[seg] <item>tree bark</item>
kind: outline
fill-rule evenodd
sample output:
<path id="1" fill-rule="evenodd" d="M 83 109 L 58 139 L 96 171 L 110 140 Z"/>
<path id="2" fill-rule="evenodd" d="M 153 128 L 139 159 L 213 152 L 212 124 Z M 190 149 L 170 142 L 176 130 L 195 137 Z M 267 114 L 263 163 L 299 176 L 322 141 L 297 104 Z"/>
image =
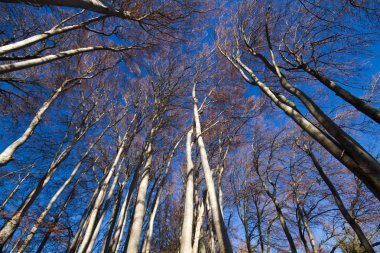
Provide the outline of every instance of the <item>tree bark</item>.
<path id="1" fill-rule="evenodd" d="M 349 224 L 354 231 L 363 246 L 367 252 L 371 253 L 375 253 L 375 251 L 363 232 L 362 230 L 355 220 L 350 214 L 344 205 L 344 204 L 338 192 L 335 187 L 331 181 L 325 173 L 322 167 L 318 161 L 314 154 L 310 149 L 306 147 L 302 147 L 302 148 L 310 158 L 311 158 L 314 165 L 317 169 L 321 177 L 324 181 L 330 190 L 339 209 L 343 216 Z"/>
<path id="2" fill-rule="evenodd" d="M 98 51 L 115 51 L 113 52 L 129 50 L 133 48 L 133 46 L 129 47 L 119 47 L 95 46 L 90 47 L 86 47 L 68 50 L 59 52 L 60 53 L 52 54 L 33 59 L 6 64 L 0 65 L 0 74 L 4 74 L 40 65 L 54 61 L 65 58 L 75 55 L 87 52 Z"/>
<path id="3" fill-rule="evenodd" d="M 126 145 L 127 133 L 129 132 L 126 132 L 123 138 L 119 148 L 112 165 L 108 172 L 106 177 L 96 199 L 93 207 L 88 217 L 88 224 L 84 236 L 83 240 L 79 248 L 78 252 L 82 253 L 86 251 L 90 242 L 92 235 L 93 237 L 93 232 L 96 227 L 97 216 L 106 196 L 106 193 L 111 179 L 121 158 L 123 152 Z"/>
<path id="4" fill-rule="evenodd" d="M 44 40 L 56 35 L 64 33 L 75 30 L 76 29 L 84 27 L 87 25 L 97 22 L 104 19 L 107 16 L 103 16 L 99 17 L 93 18 L 83 22 L 73 25 L 66 26 L 61 28 L 59 26 L 63 24 L 67 19 L 55 26 L 51 29 L 40 34 L 35 35 L 28 38 L 11 44 L 5 45 L 0 47 L 0 55 L 10 53 L 16 51 Z"/>
<path id="5" fill-rule="evenodd" d="M 77 132 L 74 138 L 69 146 L 63 150 L 60 154 L 51 164 L 48 170 L 44 175 L 39 181 L 36 187 L 29 193 L 27 197 L 22 203 L 17 210 L 7 222 L 3 226 L 0 231 L 0 247 L 2 247 L 5 243 L 13 234 L 18 227 L 23 217 L 23 216 L 34 202 L 40 193 L 48 183 L 54 174 L 57 170 L 59 166 L 69 155 L 74 147 L 85 134 L 90 126 L 86 125 L 84 130 Z"/>
<path id="6" fill-rule="evenodd" d="M 198 103 L 197 99 L 195 95 L 195 84 L 194 86 L 192 94 L 194 102 L 194 113 L 195 129 L 197 141 L 200 152 L 202 166 L 209 195 L 210 204 L 211 208 L 213 221 L 219 244 L 219 249 L 221 253 L 232 252 L 232 248 L 222 216 L 216 193 L 212 173 L 208 161 L 206 149 L 203 140 L 199 114 L 198 109 Z"/>
<path id="7" fill-rule="evenodd" d="M 128 244 L 126 248 L 126 252 L 131 253 L 137 253 L 139 248 L 139 244 L 141 235 L 144 216 L 145 216 L 146 208 L 145 204 L 146 200 L 146 195 L 149 184 L 150 176 L 150 172 L 153 155 L 153 140 L 155 136 L 157 129 L 153 126 L 150 133 L 150 137 L 148 141 L 146 152 L 147 156 L 147 160 L 145 163 L 142 173 L 141 180 L 138 191 L 137 195 L 136 204 L 133 217 Z"/>
<path id="8" fill-rule="evenodd" d="M 38 6 L 50 5 L 57 6 L 70 7 L 84 9 L 95 12 L 103 14 L 111 14 L 115 12 L 108 6 L 103 3 L 99 0 L 1 0 L 0 2 L 11 3 L 21 3 L 30 4 Z"/>
<path id="9" fill-rule="evenodd" d="M 192 252 L 192 244 L 193 226 L 194 204 L 194 166 L 192 160 L 192 142 L 193 128 L 187 132 L 186 147 L 186 159 L 187 163 L 186 178 L 185 204 L 181 236 L 180 247 L 180 253 Z"/>

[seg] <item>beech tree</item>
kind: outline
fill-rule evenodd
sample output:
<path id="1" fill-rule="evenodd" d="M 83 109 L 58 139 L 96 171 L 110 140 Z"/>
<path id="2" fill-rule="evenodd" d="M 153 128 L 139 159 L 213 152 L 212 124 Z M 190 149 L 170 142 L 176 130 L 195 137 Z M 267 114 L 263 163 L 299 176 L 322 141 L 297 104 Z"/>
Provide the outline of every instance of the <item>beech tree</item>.
<path id="1" fill-rule="evenodd" d="M 275 1 L 117 0 L 0 0 L 0 190 L 0 252 L 106 252 L 151 253 L 156 252 L 207 253 L 228 252 L 251 253 L 304 252 L 308 253 L 337 252 L 378 252 L 380 245 L 380 220 L 379 103 L 377 57 L 380 7 L 376 1 L 315 1 L 297 0 Z"/>

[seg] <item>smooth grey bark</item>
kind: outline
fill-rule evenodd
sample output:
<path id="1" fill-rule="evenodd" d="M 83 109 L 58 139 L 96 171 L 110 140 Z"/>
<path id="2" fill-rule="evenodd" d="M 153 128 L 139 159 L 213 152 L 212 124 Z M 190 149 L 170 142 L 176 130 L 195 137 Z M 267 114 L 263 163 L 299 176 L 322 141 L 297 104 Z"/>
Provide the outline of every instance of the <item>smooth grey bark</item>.
<path id="1" fill-rule="evenodd" d="M 136 203 L 133 216 L 130 235 L 126 249 L 126 252 L 131 253 L 137 253 L 139 248 L 139 244 L 141 235 L 144 216 L 145 216 L 146 208 L 145 201 L 146 203 L 146 195 L 149 184 L 150 176 L 150 172 L 153 155 L 153 141 L 155 137 L 157 130 L 156 126 L 153 126 L 150 133 L 150 137 L 148 141 L 146 150 L 147 158 L 142 172 L 140 185 L 137 194 Z M 154 116 L 153 122 L 155 122 L 155 118 L 158 116 Z"/>
<path id="2" fill-rule="evenodd" d="M 0 2 L 11 3 L 20 3 L 29 4 L 37 6 L 52 5 L 56 6 L 69 7 L 84 9 L 95 12 L 105 14 L 111 14 L 116 12 L 109 7 L 110 6 L 105 5 L 102 1 L 98 0 L 1 0 Z"/>
<path id="3" fill-rule="evenodd" d="M 82 157 L 78 162 L 70 175 L 62 185 L 51 198 L 48 204 L 44 210 L 40 215 L 31 229 L 29 233 L 21 246 L 18 250 L 17 252 L 20 253 L 24 251 L 30 243 L 38 229 L 49 212 L 62 193 L 71 182 L 74 178 L 81 167 L 81 166 L 92 150 L 99 141 L 104 135 L 110 127 L 112 125 L 108 125 L 100 134 L 96 139 L 89 147 L 85 153 Z"/>
<path id="4" fill-rule="evenodd" d="M 193 127 L 187 132 L 186 145 L 186 158 L 187 164 L 186 177 L 185 203 L 183 220 L 181 236 L 180 245 L 180 253 L 192 252 L 192 238 L 193 232 L 194 198 L 194 165 L 192 159 L 192 143 Z"/>
<path id="5" fill-rule="evenodd" d="M 165 184 L 169 169 L 171 165 L 172 160 L 175 154 L 175 152 L 179 145 L 182 140 L 183 137 L 181 137 L 174 146 L 169 156 L 164 173 L 163 173 L 161 181 L 158 184 L 159 189 L 155 196 L 154 205 L 149 218 L 148 228 L 146 234 L 143 245 L 142 253 L 150 253 L 151 251 L 151 242 L 153 238 L 154 223 L 160 201 L 161 196 L 164 185 Z"/>
<path id="6" fill-rule="evenodd" d="M 350 214 L 346 208 L 338 192 L 333 184 L 329 178 L 324 171 L 322 167 L 319 162 L 310 148 L 305 146 L 301 147 L 305 152 L 311 159 L 314 165 L 321 177 L 324 181 L 328 187 L 332 194 L 336 204 L 345 219 L 349 224 L 357 236 L 363 246 L 367 252 L 371 253 L 375 253 L 375 251 L 362 230 L 355 220 Z"/>
<path id="7" fill-rule="evenodd" d="M 59 52 L 55 54 L 52 54 L 33 59 L 22 61 L 6 64 L 0 65 L 0 74 L 3 74 L 12 72 L 32 67 L 37 66 L 57 60 L 69 57 L 75 55 L 87 52 L 98 51 L 111 51 L 115 52 L 128 50 L 133 48 L 133 46 L 127 47 L 117 47 L 97 46 L 90 47 L 86 47 L 68 50 Z"/>
<path id="8" fill-rule="evenodd" d="M 113 208 L 111 216 L 107 228 L 106 233 L 104 237 L 105 238 L 102 247 L 101 252 L 106 252 L 106 248 L 108 250 L 112 237 L 112 233 L 115 227 L 117 219 L 116 219 L 119 212 L 124 189 L 126 184 L 128 180 L 128 178 L 126 178 L 123 183 L 119 185 L 119 189 L 117 195 Z M 106 210 L 102 211 L 105 212 Z"/>
<path id="9" fill-rule="evenodd" d="M 208 161 L 206 149 L 203 140 L 199 114 L 198 109 L 198 101 L 195 93 L 196 85 L 194 85 L 192 93 L 193 100 L 194 102 L 193 109 L 195 125 L 195 129 L 196 137 L 200 153 L 202 166 L 205 178 L 208 194 L 209 192 L 209 197 L 212 215 L 213 224 L 215 229 L 218 240 L 219 245 L 219 249 L 221 253 L 230 252 L 232 253 L 232 248 L 231 244 L 224 222 L 218 201 L 215 189 L 212 173 Z"/>
<path id="10" fill-rule="evenodd" d="M 193 248 L 193 253 L 198 253 L 199 242 L 201 237 L 201 229 L 203 221 L 204 212 L 205 206 L 205 201 L 207 197 L 206 194 L 205 195 L 203 198 L 204 199 L 199 200 L 199 195 L 198 198 L 198 202 L 197 213 L 196 224 L 194 234 L 194 240 L 192 248 Z"/>
<path id="11" fill-rule="evenodd" d="M 281 72 L 276 63 L 270 40 L 268 32 L 267 33 L 267 39 L 272 62 L 271 65 L 263 56 L 259 57 L 263 62 L 273 73 L 277 75 L 282 87 L 287 91 L 298 98 L 305 106 L 314 117 L 327 131 L 335 140 L 339 142 L 340 146 L 344 148 L 344 152 L 348 153 L 353 160 L 357 163 L 362 175 L 358 175 L 359 178 L 363 179 L 363 175 L 366 175 L 365 180 L 369 177 L 376 181 L 380 186 L 380 165 L 376 159 L 370 154 L 357 142 L 342 129 L 330 118 L 321 110 L 319 106 L 315 104 L 313 100 L 309 97 L 301 90 L 290 84 L 286 78 Z"/>
<path id="12" fill-rule="evenodd" d="M 101 225 L 106 213 L 111 201 L 112 196 L 117 185 L 121 170 L 124 160 L 124 158 L 122 158 L 119 164 L 118 168 L 115 173 L 114 178 L 104 202 L 104 206 L 102 212 L 100 213 L 100 217 L 96 217 L 98 218 L 96 220 L 96 226 L 90 238 L 91 238 L 88 244 L 86 251 L 88 253 L 92 252 L 93 247 L 100 230 Z M 124 149 L 124 153 L 128 150 Z M 97 215 L 98 216 L 99 216 L 99 211 Z M 81 243 L 85 243 L 87 242 L 83 242 Z"/>
<path id="13" fill-rule="evenodd" d="M 96 17 L 80 23 L 63 27 L 59 27 L 62 25 L 66 22 L 73 17 L 73 16 L 71 16 L 53 27 L 53 28 L 44 32 L 16 42 L 2 46 L 0 46 L 0 55 L 10 53 L 16 51 L 44 40 L 49 38 L 53 36 L 68 32 L 79 28 L 85 27 L 85 26 L 102 20 L 106 18 L 106 16 Z M 73 15 L 75 16 L 79 14 L 77 14 Z"/>
<path id="14" fill-rule="evenodd" d="M 141 168 L 143 162 L 145 150 L 144 149 L 140 156 L 138 163 L 134 171 L 134 174 L 126 195 L 123 201 L 122 207 L 118 219 L 114 234 L 110 245 L 108 251 L 113 252 L 118 252 L 122 242 L 124 231 L 125 230 L 128 216 L 128 212 L 131 201 L 132 196 L 135 189 L 137 185 L 139 177 L 139 172 Z"/>
<path id="15" fill-rule="evenodd" d="M 366 115 L 373 120 L 379 124 L 380 124 L 380 110 L 373 107 L 369 104 L 363 101 L 363 99 L 358 98 L 348 91 L 340 86 L 330 78 L 311 68 L 311 67 L 304 63 L 297 57 L 299 59 L 295 60 L 300 64 L 300 67 L 306 71 L 309 75 L 313 76 L 328 88 L 334 92 L 338 96 L 353 106 L 359 111 Z"/>
<path id="16" fill-rule="evenodd" d="M 126 132 L 121 142 L 116 155 L 114 159 L 113 163 L 110 169 L 107 173 L 107 175 L 100 189 L 95 201 L 93 208 L 92 208 L 88 217 L 88 224 L 86 229 L 84 235 L 81 245 L 79 247 L 78 252 L 83 253 L 81 252 L 86 252 L 92 236 L 93 236 L 93 232 L 96 227 L 97 216 L 106 196 L 107 190 L 112 177 L 121 158 L 123 152 L 126 145 L 126 138 L 128 132 Z"/>
<path id="17" fill-rule="evenodd" d="M 263 93 L 267 96 L 296 123 L 338 160 L 355 174 L 374 194 L 380 200 L 380 173 L 374 172 L 371 168 L 368 172 L 367 167 L 363 168 L 349 155 L 345 152 L 345 148 L 343 148 L 326 134 L 303 116 L 295 105 L 295 104 L 282 95 L 277 94 L 269 87 L 262 82 L 260 80 L 249 67 L 242 62 L 239 56 L 234 57 L 235 62 L 228 56 L 223 52 L 222 52 L 239 71 L 243 77 L 247 82 L 260 88 Z M 248 73 L 249 77 L 245 74 Z"/>
<path id="18" fill-rule="evenodd" d="M 59 166 L 70 154 L 72 150 L 75 146 L 84 136 L 87 130 L 92 126 L 87 123 L 83 129 L 78 129 L 70 145 L 64 149 L 50 165 L 48 170 L 39 181 L 37 185 L 28 195 L 24 200 L 17 210 L 7 222 L 3 226 L 0 231 L 0 247 L 2 247 L 5 243 L 13 234 L 18 227 L 20 223 L 23 216 L 34 202 L 40 193 L 48 183 L 54 174 L 57 170 Z M 97 122 L 103 117 L 99 117 L 92 125 Z"/>

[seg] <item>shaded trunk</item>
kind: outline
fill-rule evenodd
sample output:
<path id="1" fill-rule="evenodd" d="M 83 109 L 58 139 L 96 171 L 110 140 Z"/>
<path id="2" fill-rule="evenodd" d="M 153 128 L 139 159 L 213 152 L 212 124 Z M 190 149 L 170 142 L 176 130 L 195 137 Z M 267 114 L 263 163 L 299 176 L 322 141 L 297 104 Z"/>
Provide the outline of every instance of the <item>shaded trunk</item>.
<path id="1" fill-rule="evenodd" d="M 363 246 L 367 252 L 371 253 L 375 253 L 375 251 L 368 240 L 360 227 L 356 222 L 355 220 L 350 214 L 344 205 L 344 204 L 338 192 L 335 187 L 331 181 L 325 173 L 322 167 L 318 161 L 314 154 L 311 150 L 307 148 L 303 148 L 304 150 L 309 156 L 312 160 L 314 165 L 317 169 L 321 177 L 324 181 L 330 190 L 339 209 L 343 216 L 349 224 L 357 236 Z"/>
<path id="2" fill-rule="evenodd" d="M 240 71 L 245 80 L 250 83 L 257 86 L 281 109 L 289 116 L 304 130 L 314 139 L 319 143 L 331 154 L 355 174 L 358 178 L 364 182 L 367 187 L 371 190 L 378 199 L 380 199 L 380 174 L 376 168 L 368 170 L 368 167 L 362 167 L 350 156 L 345 151 L 342 147 L 329 137 L 329 136 L 314 125 L 302 115 L 292 102 L 282 95 L 276 95 L 271 89 L 258 79 L 251 69 L 244 64 L 238 57 L 236 60 L 240 67 L 235 64 L 235 65 Z M 248 78 L 244 71 L 246 71 L 252 79 Z"/>

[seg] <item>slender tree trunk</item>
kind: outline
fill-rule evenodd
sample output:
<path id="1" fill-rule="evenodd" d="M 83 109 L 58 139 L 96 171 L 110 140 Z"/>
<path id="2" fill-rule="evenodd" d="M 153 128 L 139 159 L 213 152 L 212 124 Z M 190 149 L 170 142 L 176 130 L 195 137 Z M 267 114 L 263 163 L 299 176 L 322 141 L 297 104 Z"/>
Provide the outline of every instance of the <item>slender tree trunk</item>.
<path id="1" fill-rule="evenodd" d="M 366 251 L 367 252 L 371 253 L 375 253 L 375 251 L 363 232 L 359 225 L 357 224 L 355 220 L 350 214 L 344 205 L 344 204 L 338 192 L 333 184 L 326 174 L 312 151 L 306 147 L 302 147 L 302 148 L 309 156 L 312 160 L 314 165 L 317 169 L 321 177 L 324 181 L 330 190 L 339 209 L 343 216 L 349 224 L 355 233 L 362 244 Z"/>
<path id="2" fill-rule="evenodd" d="M 28 178 L 30 174 L 30 172 L 28 172 L 17 184 L 16 186 L 8 196 L 3 202 L 0 207 L 0 211 L 2 211 L 5 207 L 8 202 L 14 195 L 19 190 L 20 186 L 26 178 Z"/>
<path id="3" fill-rule="evenodd" d="M 67 79 L 65 82 L 63 82 L 61 86 L 55 90 L 51 96 L 46 100 L 37 112 L 30 123 L 28 127 L 21 136 L 4 150 L 0 155 L 0 167 L 5 165 L 13 159 L 13 156 L 17 149 L 23 145 L 32 135 L 34 131 L 41 121 L 43 116 L 46 111 L 55 100 L 63 91 L 65 87 L 68 83 Z"/>
<path id="4" fill-rule="evenodd" d="M 62 22 L 55 26 L 51 29 L 40 34 L 35 35 L 23 40 L 10 44 L 2 46 L 0 46 L 0 55 L 10 53 L 16 51 L 44 40 L 56 35 L 57 35 L 71 31 L 99 21 L 104 19 L 107 16 L 104 16 L 93 18 L 83 22 L 73 25 L 66 26 L 62 28 L 58 27 L 75 16 L 79 14 L 75 14 Z"/>
<path id="5" fill-rule="evenodd" d="M 380 174 L 377 169 L 367 169 L 367 166 L 361 167 L 352 157 L 348 155 L 342 147 L 333 140 L 325 133 L 319 129 L 303 116 L 291 101 L 287 100 L 285 96 L 281 95 L 277 95 L 268 87 L 262 82 L 258 78 L 249 67 L 248 67 L 238 58 L 234 59 L 238 62 L 239 66 L 238 66 L 230 59 L 240 71 L 245 80 L 250 83 L 257 86 L 281 109 L 289 116 L 304 130 L 314 139 L 319 143 L 331 154 L 355 174 L 374 194 L 380 200 Z M 244 71 L 246 71 L 252 79 L 248 78 Z"/>
<path id="6" fill-rule="evenodd" d="M 113 181 L 106 197 L 103 201 L 104 203 L 105 201 L 104 207 L 99 217 L 96 218 L 96 226 L 90 238 L 91 238 L 87 247 L 86 252 L 91 252 L 97 237 L 100 230 L 100 228 L 106 213 L 111 201 L 116 185 L 117 185 L 121 170 L 124 160 L 124 158 L 122 158 L 116 171 Z M 124 146 L 123 152 L 126 152 L 125 148 Z M 97 217 L 99 215 L 99 211 L 98 213 Z M 81 242 L 83 243 L 81 244 L 85 243 L 87 242 Z"/>
<path id="7" fill-rule="evenodd" d="M 123 193 L 126 183 L 128 179 L 125 179 L 125 180 L 121 186 L 119 188 L 118 195 L 117 193 L 116 201 L 113 208 L 111 217 L 107 228 L 106 233 L 104 237 L 105 238 L 102 247 L 101 252 L 106 252 L 109 248 L 110 243 L 112 238 L 112 234 L 116 224 L 116 219 L 120 209 L 121 199 L 122 199 Z M 104 212 L 106 211 L 105 209 Z"/>
<path id="8" fill-rule="evenodd" d="M 70 202 L 70 201 L 74 194 L 77 186 L 79 182 L 79 179 L 78 179 L 73 188 L 66 199 L 60 211 L 55 217 L 52 225 L 54 226 L 57 224 L 58 224 L 60 218 Z M 48 230 L 48 231 L 44 236 L 44 237 L 37 250 L 36 253 L 40 253 L 42 251 L 46 244 L 52 232 L 50 231 L 52 230 Z"/>
<path id="9" fill-rule="evenodd" d="M 343 130 L 316 105 L 312 99 L 307 96 L 304 92 L 290 84 L 288 81 L 280 71 L 274 59 L 273 51 L 270 51 L 271 53 L 273 65 L 271 65 L 268 61 L 264 60 L 263 61 L 270 70 L 277 75 L 283 88 L 290 93 L 298 98 L 305 106 L 314 117 L 327 131 L 332 136 L 338 141 L 341 147 L 344 147 L 344 152 L 348 153 L 353 160 L 357 163 L 359 167 L 363 172 L 370 173 L 376 180 L 376 177 L 380 185 L 380 166 L 377 160 L 368 153 L 365 149 Z"/>
<path id="10" fill-rule="evenodd" d="M 306 214 L 302 206 L 301 209 L 301 213 L 302 217 L 301 217 L 303 222 L 309 238 L 313 253 L 318 253 L 318 251 L 315 242 L 314 237 L 309 225 L 308 218 L 306 215 Z"/>
<path id="11" fill-rule="evenodd" d="M 192 244 L 193 226 L 194 204 L 194 180 L 193 176 L 194 172 L 194 166 L 192 160 L 192 142 L 193 128 L 187 132 L 186 147 L 186 159 L 187 163 L 186 178 L 185 206 L 184 213 L 180 245 L 180 253 L 192 252 Z"/>
<path id="12" fill-rule="evenodd" d="M 139 187 L 137 195 L 136 204 L 132 221 L 131 230 L 130 236 L 128 242 L 126 249 L 126 252 L 131 253 L 137 253 L 139 248 L 139 244 L 141 235 L 143 222 L 146 210 L 145 201 L 146 203 L 146 195 L 149 184 L 150 176 L 150 172 L 152 160 L 153 152 L 153 142 L 157 130 L 155 126 L 153 126 L 150 135 L 147 146 L 146 152 L 147 156 L 147 160 L 143 169 L 141 179 L 142 177 Z M 152 121 L 155 122 L 155 120 Z"/>
<path id="13" fill-rule="evenodd" d="M 33 238 L 39 227 L 42 223 L 46 216 L 49 212 L 61 194 L 71 182 L 72 181 L 79 170 L 82 164 L 88 156 L 94 147 L 103 136 L 106 132 L 109 129 L 110 125 L 106 127 L 96 139 L 89 147 L 85 153 L 76 165 L 70 176 L 56 192 L 51 199 L 43 212 L 39 216 L 27 237 L 24 241 L 22 246 L 19 248 L 18 253 L 20 253 L 24 251 L 29 244 Z"/>
<path id="14" fill-rule="evenodd" d="M 76 252 L 77 249 L 81 241 L 81 237 L 86 229 L 88 220 L 87 218 L 93 207 L 97 196 L 100 190 L 100 186 L 104 180 L 107 174 L 105 174 L 100 182 L 96 188 L 84 212 L 83 213 L 76 232 L 73 240 L 70 247 L 69 252 L 72 253 Z"/>
<path id="15" fill-rule="evenodd" d="M 311 68 L 307 65 L 301 62 L 301 67 L 308 73 L 313 76 L 323 84 L 344 100 L 349 103 L 353 106 L 359 111 L 366 115 L 376 122 L 380 124 L 380 111 L 352 94 L 348 91 L 343 88 L 329 78 L 325 76 Z"/>
<path id="16" fill-rule="evenodd" d="M 142 253 L 150 253 L 151 251 L 151 242 L 153 237 L 154 223 L 160 201 L 160 199 L 164 185 L 165 184 L 169 169 L 171 165 L 172 158 L 174 157 L 175 153 L 176 150 L 180 143 L 182 139 L 182 137 L 181 137 L 174 146 L 168 159 L 167 165 L 162 177 L 161 181 L 159 183 L 159 189 L 155 197 L 154 204 L 152 211 L 149 218 L 148 228 L 146 234 L 143 245 Z"/>
<path id="17" fill-rule="evenodd" d="M 74 138 L 69 146 L 63 150 L 60 154 L 51 164 L 48 170 L 40 180 L 36 187 L 29 193 L 27 197 L 22 203 L 17 210 L 7 222 L 3 226 L 0 231 L 0 249 L 4 245 L 7 240 L 12 236 L 14 232 L 18 227 L 24 215 L 28 210 L 40 193 L 48 183 L 54 174 L 57 170 L 59 166 L 69 155 L 74 147 L 85 134 L 89 128 L 88 124 L 83 131 L 78 132 Z"/>
<path id="18" fill-rule="evenodd" d="M 138 181 L 139 176 L 139 172 L 141 168 L 143 162 L 145 150 L 143 150 L 142 154 L 141 154 L 137 165 L 134 171 L 134 175 L 131 182 L 130 187 L 129 187 L 125 198 L 123 202 L 122 209 L 119 215 L 116 228 L 113 237 L 110 247 L 110 252 L 118 252 L 121 245 L 127 221 L 129 207 L 134 190 L 136 188 Z"/>
<path id="19" fill-rule="evenodd" d="M 277 199 L 275 195 L 271 193 L 263 177 L 259 171 L 259 167 L 255 166 L 256 171 L 258 175 L 262 185 L 267 194 L 270 198 L 272 201 L 274 205 L 283 230 L 287 239 L 289 243 L 290 247 L 292 253 L 297 253 L 297 249 L 294 242 L 293 238 L 290 232 L 286 223 L 286 221 L 282 211 L 281 206 Z"/>
<path id="20" fill-rule="evenodd" d="M 219 249 L 221 253 L 232 252 L 232 248 L 226 228 L 224 222 L 221 212 L 216 193 L 212 173 L 208 161 L 206 149 L 203 141 L 200 120 L 198 109 L 198 103 L 197 99 L 195 95 L 195 86 L 194 84 L 193 92 L 192 96 L 194 101 L 194 117 L 197 142 L 199 147 L 201 159 L 202 166 L 209 195 L 210 203 L 214 225 L 218 240 L 219 244 Z"/>
<path id="21" fill-rule="evenodd" d="M 125 51 L 134 47 L 123 47 L 115 48 L 117 47 L 97 46 L 93 46 L 91 47 L 86 47 L 68 50 L 59 52 L 55 54 L 52 54 L 33 59 L 6 64 L 0 65 L 0 74 L 3 74 L 20 70 L 32 67 L 37 66 L 54 61 L 76 55 L 88 52 L 97 51 Z"/>
<path id="22" fill-rule="evenodd" d="M 206 195 L 199 201 L 197 211 L 197 217 L 194 235 L 193 250 L 192 252 L 194 253 L 198 253 L 198 250 L 201 233 L 201 227 L 202 227 L 204 212 L 205 204 L 204 202 L 207 197 Z"/>
<path id="23" fill-rule="evenodd" d="M 89 244 L 92 236 L 93 236 L 93 232 L 96 227 L 97 216 L 106 196 L 106 193 L 111 179 L 120 160 L 125 148 L 126 144 L 127 135 L 127 131 L 124 136 L 112 165 L 108 172 L 106 177 L 101 188 L 95 201 L 94 206 L 91 211 L 88 217 L 88 224 L 84 236 L 83 240 L 79 248 L 78 252 L 82 253 L 86 251 Z"/>
<path id="24" fill-rule="evenodd" d="M 154 223 L 158 208 L 160 202 L 160 198 L 162 191 L 163 187 L 161 184 L 157 193 L 154 201 L 154 205 L 151 213 L 149 219 L 148 227 L 144 241 L 143 246 L 142 253 L 150 253 L 151 246 L 151 242 L 153 235 Z"/>
<path id="25" fill-rule="evenodd" d="M 301 216 L 299 209 L 299 206 L 297 202 L 296 214 L 297 224 L 299 235 L 303 245 L 304 245 L 305 251 L 306 253 L 310 253 L 310 248 L 309 250 L 308 244 L 304 235 L 303 230 L 302 224 L 303 224 Z"/>
<path id="26" fill-rule="evenodd" d="M 104 3 L 100 0 L 0 0 L 0 2 L 11 3 L 21 3 L 38 5 L 42 6 L 49 5 L 56 6 L 69 7 L 83 9 L 94 12 L 102 14 L 110 15 L 122 18 L 131 18 L 129 12 L 121 12 L 114 9 Z"/>
<path id="27" fill-rule="evenodd" d="M 121 245 L 122 240 L 126 224 L 128 211 L 132 194 L 137 184 L 140 165 L 136 167 L 132 181 L 123 202 L 122 206 L 121 211 L 118 218 L 116 228 L 109 248 L 109 252 L 118 252 Z"/>

